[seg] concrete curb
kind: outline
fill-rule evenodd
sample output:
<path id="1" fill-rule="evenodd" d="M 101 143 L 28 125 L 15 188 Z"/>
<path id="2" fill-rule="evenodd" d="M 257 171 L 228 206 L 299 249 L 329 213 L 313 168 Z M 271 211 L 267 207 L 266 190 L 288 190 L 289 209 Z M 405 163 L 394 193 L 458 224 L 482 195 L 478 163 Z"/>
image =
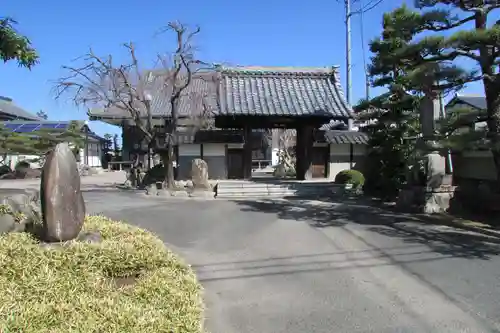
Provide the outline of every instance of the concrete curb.
<path id="1" fill-rule="evenodd" d="M 420 218 L 420 221 L 423 223 L 447 226 L 468 231 L 474 232 L 495 238 L 500 239 L 500 230 L 492 230 L 484 228 L 478 226 L 474 226 L 468 225 L 460 221 L 460 219 L 452 216 L 440 214 L 436 215 L 417 213 L 408 212 L 397 209 L 393 203 L 382 204 L 377 200 L 372 199 L 374 198 L 367 198 L 369 202 L 377 208 L 390 211 L 394 211 L 402 213 L 410 214 Z M 445 216 L 445 219 L 441 218 Z"/>
<path id="2" fill-rule="evenodd" d="M 419 215 L 425 218 L 435 220 L 433 221 L 424 221 L 422 222 L 439 225 L 438 224 L 452 227 L 478 233 L 492 237 L 500 239 L 500 231 L 487 229 L 488 228 L 484 228 L 477 226 L 471 226 L 459 221 L 447 221 L 434 217 L 430 215 Z M 453 219 L 453 216 L 448 218 Z"/>

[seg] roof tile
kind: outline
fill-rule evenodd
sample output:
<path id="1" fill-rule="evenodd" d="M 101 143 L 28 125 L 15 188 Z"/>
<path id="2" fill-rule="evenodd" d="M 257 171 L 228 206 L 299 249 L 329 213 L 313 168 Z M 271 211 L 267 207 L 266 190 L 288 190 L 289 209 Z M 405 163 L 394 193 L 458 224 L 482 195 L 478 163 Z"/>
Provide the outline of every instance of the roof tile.
<path id="1" fill-rule="evenodd" d="M 0 98 L 0 112 L 7 114 L 12 117 L 17 119 L 26 120 L 40 120 L 40 118 L 35 115 L 30 113 L 30 112 L 24 110 L 16 105 L 11 101 L 7 100 L 4 98 Z"/>
<path id="2" fill-rule="evenodd" d="M 341 86 L 337 68 L 245 67 L 218 67 L 216 71 L 209 71 L 196 74 L 180 98 L 179 117 L 208 112 L 214 115 L 280 115 L 291 116 L 318 115 L 336 118 L 344 118 L 352 116 L 352 109 L 346 102 Z M 153 98 L 151 104 L 153 116 L 171 116 L 171 111 L 170 103 L 171 85 L 165 84 L 164 76 L 156 74 L 150 82 L 147 89 Z M 107 110 L 91 110 L 89 115 L 97 117 L 111 117 L 126 118 L 130 117 L 126 111 L 114 107 Z"/>
<path id="3" fill-rule="evenodd" d="M 369 135 L 363 132 L 349 131 L 330 130 L 324 132 L 325 139 L 328 143 L 339 144 L 367 144 L 369 140 Z"/>
<path id="4" fill-rule="evenodd" d="M 290 68 L 256 67 L 235 67 L 233 68 L 221 68 L 220 93 L 220 115 L 273 115 L 294 116 L 315 115 L 330 116 L 334 118 L 343 118 L 350 117 L 353 109 L 346 103 L 340 82 L 337 68 L 300 68 L 294 69 Z"/>

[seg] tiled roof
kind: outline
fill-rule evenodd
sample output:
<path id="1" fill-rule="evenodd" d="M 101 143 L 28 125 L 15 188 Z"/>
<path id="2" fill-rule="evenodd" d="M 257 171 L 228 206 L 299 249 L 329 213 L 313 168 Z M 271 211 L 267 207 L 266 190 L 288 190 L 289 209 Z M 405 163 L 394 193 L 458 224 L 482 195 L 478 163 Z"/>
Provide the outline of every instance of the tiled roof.
<path id="1" fill-rule="evenodd" d="M 487 106 L 486 104 L 486 100 L 484 96 L 474 95 L 463 95 L 457 94 L 448 104 L 447 106 L 451 106 L 458 102 L 461 102 L 469 105 L 480 110 L 486 110 Z"/>
<path id="2" fill-rule="evenodd" d="M 351 116 L 352 110 L 345 100 L 338 73 L 337 68 L 294 68 L 272 67 L 217 67 L 216 71 L 207 71 L 198 73 L 194 75 L 191 83 L 182 94 L 180 99 L 179 116 L 190 116 L 207 112 L 212 115 L 280 115 L 291 116 L 318 115 L 336 118 L 345 118 Z M 153 117 L 163 117 L 171 115 L 171 111 L 169 98 L 171 94 L 171 85 L 165 83 L 165 72 L 155 72 L 145 89 L 152 97 L 151 105 Z M 129 112 L 116 108 L 104 109 L 93 109 L 89 111 L 90 116 L 96 117 L 119 118 L 130 118 Z M 142 104 L 137 107 L 143 109 Z"/>
<path id="3" fill-rule="evenodd" d="M 244 67 L 220 68 L 221 79 L 220 94 L 220 115 L 274 115 L 293 116 L 314 115 L 329 116 L 333 118 L 345 118 L 351 116 L 352 110 L 345 100 L 341 86 L 337 68 Z"/>
<path id="4" fill-rule="evenodd" d="M 367 144 L 369 140 L 369 135 L 363 132 L 347 131 L 330 130 L 324 132 L 325 139 L 328 143 L 339 144 Z"/>
<path id="5" fill-rule="evenodd" d="M 347 126 L 344 121 L 335 120 L 331 120 L 329 123 L 322 125 L 319 129 L 324 131 L 326 130 L 343 129 L 347 129 Z"/>
<path id="6" fill-rule="evenodd" d="M 6 114 L 11 117 L 16 119 L 27 120 L 41 120 L 37 116 L 32 114 L 27 111 L 24 110 L 13 103 L 10 99 L 3 97 L 0 96 L 0 113 L 2 113 Z"/>
<path id="7" fill-rule="evenodd" d="M 192 75 L 192 81 L 183 91 L 179 100 L 180 102 L 178 113 L 178 117 L 187 117 L 196 114 L 203 114 L 204 111 L 211 113 L 215 112 L 218 108 L 217 103 L 216 83 L 215 72 L 202 72 Z M 168 84 L 168 76 L 167 72 L 161 71 L 153 72 L 146 84 L 145 91 L 152 96 L 151 107 L 153 117 L 166 117 L 171 116 L 170 96 L 172 95 L 172 85 Z M 93 109 L 89 110 L 90 117 L 123 118 L 131 118 L 129 112 L 115 107 L 105 109 Z M 137 103 L 137 108 L 142 111 L 145 117 L 147 116 L 146 109 L 142 103 Z"/>

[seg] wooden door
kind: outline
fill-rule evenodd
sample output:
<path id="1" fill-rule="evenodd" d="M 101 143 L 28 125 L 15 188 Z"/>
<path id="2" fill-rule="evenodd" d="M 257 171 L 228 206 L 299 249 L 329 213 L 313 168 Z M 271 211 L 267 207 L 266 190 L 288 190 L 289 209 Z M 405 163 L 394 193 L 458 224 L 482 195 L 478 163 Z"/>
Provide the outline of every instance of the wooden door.
<path id="1" fill-rule="evenodd" d="M 312 177 L 315 178 L 323 178 L 327 177 L 327 169 L 328 151 L 328 147 L 313 147 L 312 154 Z"/>
<path id="2" fill-rule="evenodd" d="M 243 153 L 243 149 L 227 149 L 227 169 L 228 179 L 243 179 L 244 177 Z"/>

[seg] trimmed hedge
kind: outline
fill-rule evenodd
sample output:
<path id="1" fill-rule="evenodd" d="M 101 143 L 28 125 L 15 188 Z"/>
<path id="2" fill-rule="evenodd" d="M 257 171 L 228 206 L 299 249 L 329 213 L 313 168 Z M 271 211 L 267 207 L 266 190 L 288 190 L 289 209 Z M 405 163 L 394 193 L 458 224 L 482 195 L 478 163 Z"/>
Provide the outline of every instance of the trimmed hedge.
<path id="1" fill-rule="evenodd" d="M 72 241 L 60 246 L 43 247 L 30 233 L 12 233 L 0 236 L 0 261 L 2 268 L 0 272 L 0 327 L 2 332 L 40 333 L 45 332 L 98 332 L 102 333 L 121 332 L 176 332 L 197 333 L 202 332 L 203 310 L 201 288 L 191 268 L 165 247 L 162 241 L 147 231 L 100 216 L 88 216 L 83 231 L 99 231 L 103 241 L 95 244 Z"/>
<path id="2" fill-rule="evenodd" d="M 356 189 L 363 187 L 365 180 L 364 176 L 360 171 L 354 170 L 350 169 L 352 170 L 345 170 L 341 171 L 336 175 L 335 179 L 335 183 L 343 185 L 348 184 L 352 184 L 353 188 Z"/>

